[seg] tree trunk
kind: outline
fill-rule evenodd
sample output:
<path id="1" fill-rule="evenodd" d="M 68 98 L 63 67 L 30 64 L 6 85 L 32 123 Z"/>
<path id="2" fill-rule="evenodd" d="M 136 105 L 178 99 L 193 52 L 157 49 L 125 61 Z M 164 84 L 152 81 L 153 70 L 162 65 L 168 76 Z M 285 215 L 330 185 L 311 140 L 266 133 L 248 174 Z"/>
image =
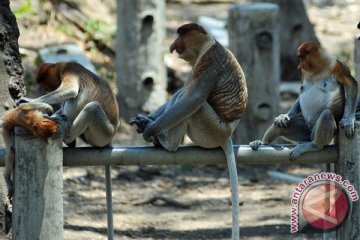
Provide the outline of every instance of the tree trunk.
<path id="1" fill-rule="evenodd" d="M 9 0 L 1 0 L 0 3 L 0 116 L 2 116 L 6 110 L 13 108 L 14 100 L 24 95 L 25 95 L 25 85 L 23 75 L 23 69 L 21 63 L 21 58 L 18 47 L 18 43 L 19 31 L 17 25 L 16 19 L 11 10 L 9 4 Z M 9 204 L 7 200 L 4 182 L 1 173 L 0 180 L 0 239 L 11 239 L 11 233 L 7 234 L 9 232 L 11 223 L 11 214 L 9 211 Z M 2 138 L 1 141 L 3 143 Z"/>

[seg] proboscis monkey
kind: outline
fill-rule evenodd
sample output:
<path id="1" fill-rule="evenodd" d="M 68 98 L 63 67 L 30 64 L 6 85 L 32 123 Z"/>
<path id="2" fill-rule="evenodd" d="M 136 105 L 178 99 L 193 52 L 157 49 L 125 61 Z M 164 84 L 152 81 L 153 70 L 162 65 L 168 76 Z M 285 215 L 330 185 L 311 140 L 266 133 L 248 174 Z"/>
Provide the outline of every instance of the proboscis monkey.
<path id="1" fill-rule="evenodd" d="M 233 221 L 232 232 L 232 240 L 239 239 L 239 218 L 238 182 L 235 158 L 231 136 L 244 112 L 248 99 L 245 77 L 241 67 L 232 53 L 208 35 L 206 31 L 199 25 L 192 23 L 181 26 L 177 29 L 178 37 L 170 47 L 170 52 L 176 51 L 180 58 L 192 64 L 192 72 L 184 87 L 175 93 L 171 99 L 153 113 L 147 116 L 139 114 L 131 120 L 129 124 L 136 124 L 138 132 L 143 134 L 144 139 L 160 145 L 169 151 L 176 151 L 186 133 L 194 143 L 205 148 L 213 148 L 221 146 L 225 153 L 229 169 L 232 199 L 232 217 Z"/>
<path id="2" fill-rule="evenodd" d="M 339 125 L 343 128 L 347 137 L 352 137 L 354 134 L 354 127 L 358 88 L 356 80 L 352 77 L 348 68 L 341 62 L 329 56 L 321 46 L 313 42 L 305 42 L 299 46 L 297 53 L 300 61 L 299 67 L 302 72 L 302 83 L 300 96 L 296 101 L 287 114 L 282 114 L 275 118 L 274 122 L 266 132 L 261 142 L 257 140 L 249 144 L 255 150 L 262 144 L 268 144 L 275 140 L 277 137 L 282 136 L 300 142 L 292 151 L 290 155 L 290 160 L 294 160 L 304 153 L 323 149 L 325 145 L 329 144 L 337 131 Z"/>
<path id="3" fill-rule="evenodd" d="M 14 154 L 14 140 L 13 133 L 15 126 L 20 126 L 26 129 L 31 132 L 35 136 L 41 138 L 45 138 L 49 137 L 56 132 L 57 128 L 56 122 L 50 119 L 44 114 L 51 114 L 53 110 L 51 106 L 47 104 L 43 103 L 22 103 L 19 107 L 10 110 L 6 112 L 3 116 L 1 120 L 2 134 L 7 150 L 5 162 L 4 178 L 8 189 L 8 196 L 10 200 L 13 194 L 13 188 L 12 175 L 15 155 Z"/>
<path id="4" fill-rule="evenodd" d="M 56 112 L 54 117 L 60 117 L 65 116 L 65 120 L 64 142 L 69 145 L 73 145 L 75 141 L 76 137 L 80 137 L 87 143 L 97 147 L 103 147 L 109 145 L 119 126 L 119 110 L 116 98 L 107 82 L 78 63 L 72 62 L 61 62 L 54 64 L 46 63 L 40 66 L 36 78 L 38 83 L 40 83 L 49 93 L 35 99 L 31 99 L 23 97 L 16 102 L 20 103 L 22 102 L 56 104 L 61 103 L 61 108 Z"/>

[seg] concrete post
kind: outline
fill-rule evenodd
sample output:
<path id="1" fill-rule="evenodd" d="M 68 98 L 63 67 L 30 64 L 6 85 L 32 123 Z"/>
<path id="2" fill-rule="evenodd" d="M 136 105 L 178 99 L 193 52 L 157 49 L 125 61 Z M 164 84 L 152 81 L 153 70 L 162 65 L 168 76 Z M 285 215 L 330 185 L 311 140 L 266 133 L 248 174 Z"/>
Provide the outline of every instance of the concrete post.
<path id="1" fill-rule="evenodd" d="M 53 138 L 45 139 L 36 138 L 30 133 L 20 128 L 15 128 L 15 146 L 16 152 L 15 167 L 13 207 L 13 238 L 17 240 L 63 240 L 63 172 L 62 168 L 63 162 L 62 139 L 61 134 L 56 134 Z"/>
<path id="2" fill-rule="evenodd" d="M 246 77 L 249 94 L 249 100 L 247 108 L 243 118 L 234 134 L 233 139 L 235 144 L 247 144 L 251 141 L 257 139 L 261 139 L 266 130 L 273 122 L 274 117 L 278 116 L 279 110 L 279 94 L 280 72 L 280 57 L 279 24 L 278 19 L 279 9 L 276 4 L 262 3 L 256 3 L 252 4 L 236 4 L 231 7 L 229 11 L 228 23 L 229 35 L 229 49 L 233 52 L 243 69 Z"/>

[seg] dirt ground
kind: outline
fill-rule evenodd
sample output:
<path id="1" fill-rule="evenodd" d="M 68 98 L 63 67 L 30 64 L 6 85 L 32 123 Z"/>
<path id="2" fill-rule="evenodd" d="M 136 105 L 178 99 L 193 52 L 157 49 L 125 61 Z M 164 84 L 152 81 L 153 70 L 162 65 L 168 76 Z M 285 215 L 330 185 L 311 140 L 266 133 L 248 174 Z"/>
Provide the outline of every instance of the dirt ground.
<path id="1" fill-rule="evenodd" d="M 160 239 L 182 240 L 189 239 L 229 239 L 231 231 L 231 210 L 228 174 L 225 166 L 166 166 L 112 167 L 115 239 L 137 239 L 141 240 Z M 292 166 L 240 166 L 238 170 L 240 193 L 240 222 L 242 239 L 285 240 L 290 239 L 322 239 L 319 234 L 290 234 L 290 198 L 296 184 L 272 178 L 267 174 L 268 170 L 284 171 L 304 177 L 319 170 L 321 166 L 290 165 Z M 106 213 L 104 168 L 99 167 L 88 167 L 84 168 L 64 168 L 64 184 L 65 240 L 98 240 L 106 239 Z M 95 65 L 103 77 L 112 79 L 111 83 L 114 87 L 114 57 L 93 49 L 91 41 L 86 41 L 65 33 L 51 9 L 51 4 L 45 2 L 44 9 L 50 12 L 47 24 L 38 24 L 39 20 L 37 16 L 20 15 L 18 22 L 21 35 L 19 40 L 28 86 L 29 95 L 36 94 L 36 87 L 32 81 L 36 67 L 37 50 L 49 44 L 68 42 L 77 42 L 88 57 Z M 320 40 L 330 52 L 340 57 L 351 58 L 353 50 L 353 38 L 356 32 L 355 27 L 360 18 L 360 4 L 355 1 L 327 1 L 308 1 L 308 13 Z M 169 0 L 166 11 L 167 23 L 167 32 L 173 34 L 177 26 L 184 22 L 195 21 L 200 14 L 225 18 L 230 1 L 210 1 L 206 4 L 191 4 L 192 0 L 188 0 L 179 5 Z M 91 0 L 81 2 L 81 10 L 88 16 L 101 19 L 109 26 L 115 26 L 116 0 Z M 138 138 L 134 140 L 132 128 L 123 123 L 123 127 L 114 140 L 115 145 L 145 144 Z M 11 0 L 12 10 L 22 7 L 26 1 Z M 323 5 L 324 2 L 335 2 L 342 5 Z M 114 43 L 110 41 L 109 46 L 114 48 Z"/>

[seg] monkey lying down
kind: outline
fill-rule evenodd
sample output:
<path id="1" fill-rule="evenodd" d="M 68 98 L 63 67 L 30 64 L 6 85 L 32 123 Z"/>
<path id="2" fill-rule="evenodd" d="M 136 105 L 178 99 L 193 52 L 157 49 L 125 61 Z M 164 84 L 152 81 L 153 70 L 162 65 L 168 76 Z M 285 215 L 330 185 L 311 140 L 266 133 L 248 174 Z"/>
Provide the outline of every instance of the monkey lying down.
<path id="1" fill-rule="evenodd" d="M 274 141 L 277 137 L 282 136 L 295 141 L 300 142 L 292 151 L 290 155 L 290 160 L 295 160 L 304 153 L 314 151 L 320 150 L 330 143 L 338 129 L 339 126 L 344 129 L 346 137 L 352 137 L 354 133 L 355 116 L 357 101 L 358 86 L 356 81 L 351 75 L 349 70 L 344 64 L 329 56 L 321 46 L 313 42 L 306 42 L 298 47 L 297 55 L 300 61 L 299 67 L 302 72 L 302 83 L 300 95 L 294 104 L 286 114 L 282 114 L 275 118 L 274 122 L 266 132 L 262 140 L 257 140 L 250 143 L 252 149 L 257 150 L 261 144 L 269 144 Z"/>
<path id="2" fill-rule="evenodd" d="M 193 23 L 182 25 L 177 29 L 178 37 L 170 47 L 170 52 L 176 51 L 180 58 L 192 64 L 192 72 L 184 87 L 175 93 L 171 99 L 150 115 L 139 114 L 131 120 L 130 124 L 136 125 L 138 133 L 142 133 L 144 139 L 160 145 L 169 151 L 176 151 L 186 133 L 194 143 L 205 148 L 212 148 L 221 146 L 225 154 L 228 165 L 231 185 L 232 203 L 232 240 L 239 239 L 239 218 L 238 182 L 235 158 L 231 136 L 244 112 L 248 100 L 246 83 L 244 74 L 234 55 L 208 35 L 202 27 Z"/>
<path id="3" fill-rule="evenodd" d="M 15 126 L 20 126 L 26 129 L 31 132 L 35 136 L 41 138 L 48 138 L 56 132 L 57 128 L 57 123 L 53 120 L 48 117 L 53 112 L 53 108 L 49 105 L 44 103 L 23 103 L 16 108 L 8 111 L 4 114 L 1 120 L 2 131 L 2 135 L 7 149 L 4 174 L 5 181 L 8 189 L 8 195 L 10 199 L 13 194 L 13 189 L 12 174 L 14 163 L 15 156 L 14 153 L 14 138 L 13 133 Z"/>

